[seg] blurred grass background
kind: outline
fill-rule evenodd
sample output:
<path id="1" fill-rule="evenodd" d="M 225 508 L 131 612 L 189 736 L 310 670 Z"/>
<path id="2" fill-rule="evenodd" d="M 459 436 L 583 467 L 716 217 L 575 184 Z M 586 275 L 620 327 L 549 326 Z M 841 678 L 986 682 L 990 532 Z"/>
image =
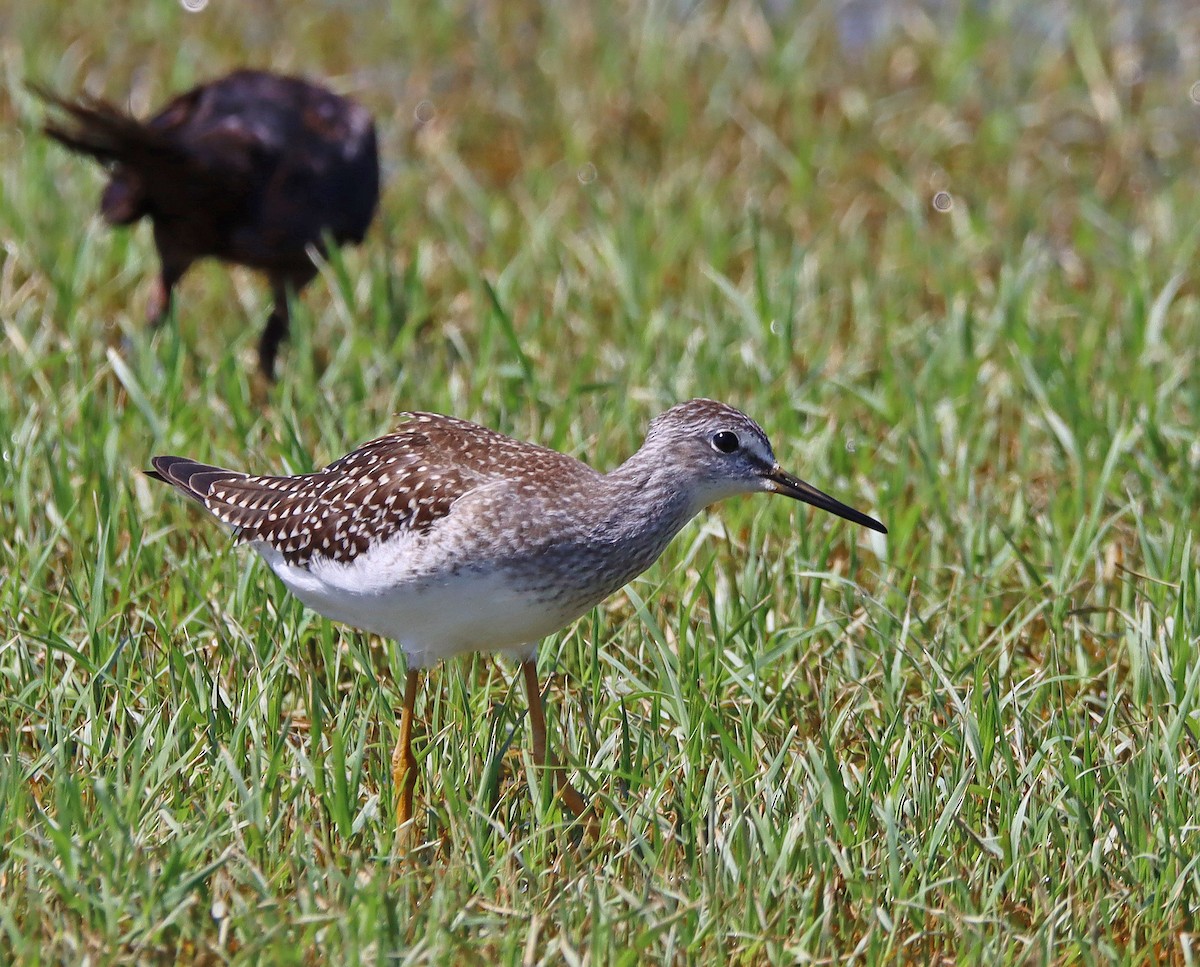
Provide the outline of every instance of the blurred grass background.
<path id="1" fill-rule="evenodd" d="M 1193 962 L 1200 873 L 1198 474 L 1197 132 L 1200 127 L 1200 17 L 1182 2 L 1042 4 L 508 3 L 134 3 L 81 0 L 0 9 L 0 569 L 0 962 L 762 963 L 808 961 Z M 553 739 L 603 813 L 599 850 L 580 849 L 529 761 L 523 699 L 505 662 L 482 655 L 435 670 L 422 693 L 418 808 L 428 848 L 415 866 L 394 855 L 389 767 L 403 667 L 390 645 L 316 619 L 201 515 L 140 475 L 151 453 L 176 452 L 251 470 L 314 468 L 388 428 L 404 407 L 451 412 L 611 467 L 636 447 L 652 414 L 696 394 L 731 401 L 764 424 L 784 465 L 889 525 L 887 541 L 782 501 L 746 498 L 700 517 L 645 577 L 542 647 Z M 42 113 L 23 82 L 101 93 L 146 114 L 172 94 L 241 64 L 305 73 L 365 102 L 378 117 L 387 181 L 380 215 L 365 246 L 335 255 L 298 304 L 276 387 L 255 382 L 252 356 L 269 298 L 260 278 L 205 264 L 183 282 L 174 324 L 151 337 L 141 323 L 154 261 L 148 230 L 112 233 L 94 215 L 101 174 L 38 136 Z"/>

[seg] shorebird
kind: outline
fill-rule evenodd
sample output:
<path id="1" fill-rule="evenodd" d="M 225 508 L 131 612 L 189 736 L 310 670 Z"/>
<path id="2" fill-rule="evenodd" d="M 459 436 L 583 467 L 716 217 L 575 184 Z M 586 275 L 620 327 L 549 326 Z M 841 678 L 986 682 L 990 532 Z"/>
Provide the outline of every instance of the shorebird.
<path id="1" fill-rule="evenodd" d="M 275 301 L 259 344 L 259 367 L 271 379 L 278 348 L 289 330 L 288 294 L 296 293 L 317 274 L 308 249 L 324 253 L 327 238 L 339 244 L 361 242 L 374 215 L 379 195 L 379 165 L 374 122 L 365 108 L 312 82 L 262 71 L 239 70 L 174 98 L 145 122 L 99 98 L 65 99 L 41 87 L 31 88 L 65 118 L 45 124 L 45 133 L 66 147 L 99 160 L 110 168 L 110 177 L 101 197 L 100 212 L 111 225 L 129 225 L 149 216 L 162 269 L 147 307 L 147 322 L 156 327 L 168 316 L 175 287 L 194 260 L 209 256 L 265 272 Z"/>
<path id="2" fill-rule="evenodd" d="M 292 476 L 254 476 L 172 456 L 154 456 L 149 474 L 196 500 L 262 556 L 286 587 L 308 607 L 334 620 L 397 641 L 405 654 L 407 671 L 398 737 L 392 761 L 398 825 L 410 822 L 416 770 L 410 739 L 420 671 L 446 658 L 475 650 L 505 651 L 519 660 L 529 703 L 535 764 L 551 768 L 561 801 L 578 817 L 588 809 L 546 746 L 544 713 L 536 668 L 536 644 L 585 613 L 650 566 L 684 525 L 702 509 L 726 497 L 753 492 L 781 493 L 885 534 L 884 525 L 782 470 L 763 430 L 750 417 L 723 403 L 698 398 L 667 410 L 651 422 L 642 447 L 622 465 L 605 474 L 570 456 L 512 438 L 465 420 L 428 413 L 410 413 L 396 430 L 362 446 L 317 472 Z"/>

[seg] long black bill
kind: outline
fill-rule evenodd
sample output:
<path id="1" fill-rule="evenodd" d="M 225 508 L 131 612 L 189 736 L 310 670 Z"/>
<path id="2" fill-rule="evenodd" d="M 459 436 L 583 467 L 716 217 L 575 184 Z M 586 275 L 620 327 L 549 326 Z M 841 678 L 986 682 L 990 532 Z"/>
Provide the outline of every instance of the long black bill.
<path id="1" fill-rule="evenodd" d="M 881 533 L 887 534 L 886 527 L 873 518 L 844 504 L 807 483 L 776 466 L 764 476 L 773 484 L 774 492 L 799 500 Z"/>

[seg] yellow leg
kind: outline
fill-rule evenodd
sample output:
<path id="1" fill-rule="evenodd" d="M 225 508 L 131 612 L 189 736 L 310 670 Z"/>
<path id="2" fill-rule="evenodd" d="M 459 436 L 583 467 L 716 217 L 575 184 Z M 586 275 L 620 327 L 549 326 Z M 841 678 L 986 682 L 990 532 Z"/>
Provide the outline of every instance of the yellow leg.
<path id="1" fill-rule="evenodd" d="M 413 793 L 417 777 L 416 764 L 411 747 L 411 735 L 413 714 L 419 678 L 419 671 L 411 668 L 407 673 L 399 736 L 392 758 L 392 767 L 394 791 L 397 797 L 397 823 L 405 837 L 408 831 L 404 827 L 412 818 L 412 807 Z"/>
<path id="2" fill-rule="evenodd" d="M 533 734 L 533 755 L 535 764 L 541 767 L 549 766 L 553 774 L 558 792 L 567 808 L 579 818 L 590 812 L 582 796 L 568 781 L 565 773 L 559 765 L 553 753 L 547 753 L 547 743 L 543 704 L 538 679 L 535 659 L 530 659 L 522 662 L 522 666 L 529 707 L 530 720 Z"/>

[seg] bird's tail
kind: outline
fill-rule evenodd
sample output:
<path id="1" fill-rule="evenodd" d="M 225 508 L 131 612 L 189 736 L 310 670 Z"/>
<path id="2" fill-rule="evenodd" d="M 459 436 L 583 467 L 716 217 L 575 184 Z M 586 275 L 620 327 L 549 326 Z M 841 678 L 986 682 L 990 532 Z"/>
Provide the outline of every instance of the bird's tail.
<path id="1" fill-rule="evenodd" d="M 102 198 L 101 209 L 107 220 L 115 224 L 127 224 L 144 215 L 136 174 L 173 155 L 175 150 L 162 134 L 106 100 L 85 95 L 74 100 L 60 96 L 44 86 L 31 84 L 29 90 L 47 104 L 61 113 L 61 117 L 48 120 L 43 128 L 45 134 L 70 150 L 93 158 L 108 166 L 122 166 L 127 172 L 115 172 Z"/>
<path id="2" fill-rule="evenodd" d="M 30 83 L 29 90 L 44 102 L 63 113 L 64 119 L 46 121 L 43 131 L 50 137 L 71 150 L 91 156 L 104 163 L 127 163 L 132 156 L 148 149 L 161 148 L 161 139 L 143 123 L 105 100 L 86 95 L 74 100 L 60 96 L 44 86 Z"/>
<path id="3" fill-rule="evenodd" d="M 215 467 L 177 456 L 156 456 L 151 459 L 153 470 L 144 471 L 147 476 L 169 484 L 182 493 L 207 507 L 207 499 L 210 491 L 215 483 L 245 477 L 244 473 Z"/>

